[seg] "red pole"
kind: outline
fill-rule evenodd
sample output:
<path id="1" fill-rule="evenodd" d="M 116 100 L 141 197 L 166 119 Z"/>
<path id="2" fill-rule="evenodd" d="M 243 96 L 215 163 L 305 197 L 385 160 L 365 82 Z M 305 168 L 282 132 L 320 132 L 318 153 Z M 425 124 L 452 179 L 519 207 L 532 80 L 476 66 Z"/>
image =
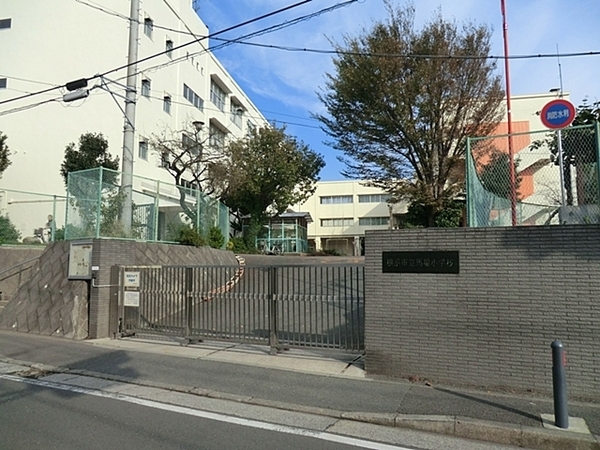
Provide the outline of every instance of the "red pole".
<path id="1" fill-rule="evenodd" d="M 508 57 L 508 27 L 506 19 L 506 15 L 505 0 L 501 0 L 501 9 L 503 21 L 504 58 L 505 66 L 506 99 L 508 126 L 508 139 L 509 161 L 510 193 L 512 226 L 516 226 L 517 222 L 516 207 L 516 182 L 514 160 L 514 156 L 512 130 L 512 116 L 511 105 L 510 82 L 509 60 Z"/>

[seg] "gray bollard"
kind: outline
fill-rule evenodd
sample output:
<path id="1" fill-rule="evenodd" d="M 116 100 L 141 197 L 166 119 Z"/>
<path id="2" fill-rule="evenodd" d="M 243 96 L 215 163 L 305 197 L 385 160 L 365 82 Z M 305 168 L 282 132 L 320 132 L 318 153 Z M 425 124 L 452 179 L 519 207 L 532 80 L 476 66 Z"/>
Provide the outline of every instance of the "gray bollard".
<path id="1" fill-rule="evenodd" d="M 552 353 L 552 361 L 553 365 L 552 369 L 553 381 L 554 412 L 555 420 L 555 424 L 558 428 L 567 429 L 569 428 L 566 382 L 566 373 L 565 369 L 566 363 L 564 350 L 564 346 L 560 340 L 556 340 L 551 343 Z"/>

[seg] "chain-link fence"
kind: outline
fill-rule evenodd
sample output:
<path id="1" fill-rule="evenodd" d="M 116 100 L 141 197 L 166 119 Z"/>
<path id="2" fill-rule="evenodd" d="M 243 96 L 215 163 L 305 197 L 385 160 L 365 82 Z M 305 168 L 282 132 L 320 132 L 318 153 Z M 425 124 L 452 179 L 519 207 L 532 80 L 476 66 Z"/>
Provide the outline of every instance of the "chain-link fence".
<path id="1" fill-rule="evenodd" d="M 600 223 L 600 187 L 598 167 L 600 144 L 599 124 L 587 126 L 571 127 L 560 130 L 520 133 L 505 135 L 467 139 L 467 205 L 468 225 L 472 227 Z M 514 172 L 510 169 L 509 147 L 513 150 Z"/>
<path id="2" fill-rule="evenodd" d="M 211 227 L 218 227 L 227 241 L 229 234 L 229 209 L 217 200 L 211 198 L 200 191 L 134 175 L 130 197 L 121 183 L 122 173 L 100 167 L 99 168 L 69 173 L 67 192 L 68 198 L 65 231 L 65 239 L 92 238 L 127 238 L 146 241 L 174 242 L 183 227 L 195 227 L 201 235 L 206 235 Z M 123 211 L 131 211 L 131 217 L 128 221 L 123 220 Z M 125 207 L 129 197 L 131 200 L 131 208 Z"/>
<path id="3" fill-rule="evenodd" d="M 66 203 L 66 196 L 30 192 L 0 188 L 0 243 L 5 244 L 23 243 L 28 244 L 44 244 L 56 240 L 62 239 L 62 229 L 64 222 Z"/>

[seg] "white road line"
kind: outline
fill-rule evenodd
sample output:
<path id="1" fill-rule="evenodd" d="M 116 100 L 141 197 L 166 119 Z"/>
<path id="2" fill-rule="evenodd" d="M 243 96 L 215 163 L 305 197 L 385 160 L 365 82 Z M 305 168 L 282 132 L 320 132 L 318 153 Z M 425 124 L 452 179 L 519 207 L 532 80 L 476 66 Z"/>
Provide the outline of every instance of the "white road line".
<path id="1" fill-rule="evenodd" d="M 10 375 L 0 374 L 0 379 L 67 391 L 128 402 L 157 409 L 174 412 L 236 425 L 277 432 L 314 438 L 372 450 L 415 450 L 410 448 L 390 445 L 325 432 L 275 424 L 205 411 L 138 398 L 116 393 L 107 392 L 41 380 L 25 378 Z"/>

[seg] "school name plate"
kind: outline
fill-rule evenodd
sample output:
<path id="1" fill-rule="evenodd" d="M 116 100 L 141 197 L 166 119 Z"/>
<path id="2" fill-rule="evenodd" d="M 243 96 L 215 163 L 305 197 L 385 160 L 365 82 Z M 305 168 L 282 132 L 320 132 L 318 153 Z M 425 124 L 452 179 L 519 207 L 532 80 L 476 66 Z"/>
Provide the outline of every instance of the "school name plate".
<path id="1" fill-rule="evenodd" d="M 382 252 L 382 269 L 383 273 L 424 273 L 455 274 L 459 273 L 459 251 L 406 251 L 402 252 Z"/>

